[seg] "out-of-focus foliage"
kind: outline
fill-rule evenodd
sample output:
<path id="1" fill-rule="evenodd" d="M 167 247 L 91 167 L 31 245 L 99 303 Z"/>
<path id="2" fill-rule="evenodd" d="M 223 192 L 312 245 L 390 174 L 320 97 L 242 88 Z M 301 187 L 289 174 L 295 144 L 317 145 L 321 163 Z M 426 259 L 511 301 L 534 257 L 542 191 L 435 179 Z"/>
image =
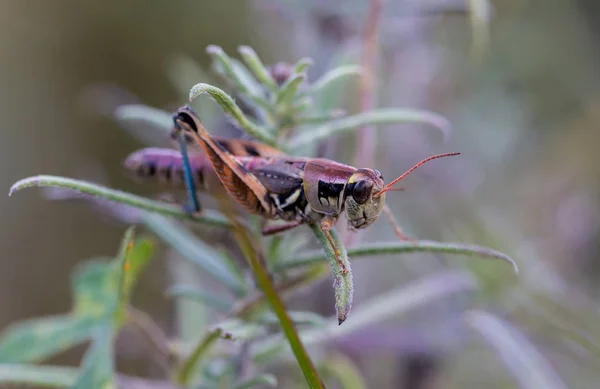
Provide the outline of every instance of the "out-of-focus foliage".
<path id="1" fill-rule="evenodd" d="M 595 113 L 599 88 L 594 30 L 595 14 L 577 8 L 586 1 L 550 0 L 543 2 L 507 1 L 386 1 L 381 22 L 381 45 L 377 65 L 377 106 L 382 116 L 386 107 L 416 107 L 410 112 L 427 113 L 431 124 L 448 129 L 448 121 L 428 111 L 441 112 L 452 124 L 453 132 L 443 145 L 428 127 L 406 122 L 399 128 L 382 118 L 361 123 L 356 84 L 366 1 L 267 1 L 251 1 L 252 11 L 247 14 L 252 44 L 262 40 L 261 58 L 313 58 L 313 65 L 305 70 L 312 100 L 298 100 L 299 106 L 312 110 L 289 131 L 297 154 L 319 155 L 351 164 L 357 147 L 352 131 L 338 132 L 371 123 L 388 125 L 377 129 L 376 167 L 389 179 L 418 158 L 442 148 L 463 151 L 461 159 L 426 169 L 406 181 L 406 190 L 387 199 L 404 228 L 414 236 L 444 241 L 476 242 L 511 254 L 521 270 L 518 278 L 503 263 L 447 259 L 444 251 L 398 255 L 378 253 L 352 263 L 355 288 L 355 309 L 342 327 L 324 318 L 332 314 L 333 300 L 330 282 L 307 291 L 297 288 L 328 274 L 315 251 L 307 251 L 307 235 L 266 239 L 266 261 L 285 285 L 292 317 L 323 378 L 345 387 L 437 388 L 596 387 L 600 352 L 596 259 L 600 214 L 598 205 L 598 118 Z M 153 354 L 168 362 L 173 349 L 185 353 L 217 323 L 237 340 L 217 340 L 206 364 L 197 371 L 210 387 L 273 383 L 272 376 L 249 377 L 265 368 L 278 375 L 278 387 L 294 387 L 303 380 L 290 372 L 287 347 L 262 301 L 240 265 L 239 254 L 226 251 L 232 243 L 219 232 L 199 226 L 199 236 L 211 250 L 191 250 L 188 228 L 156 214 L 156 220 L 100 204 L 100 210 L 143 225 L 174 249 L 165 254 L 174 286 L 168 291 L 175 300 L 178 341 L 162 343 L 154 338 Z M 196 47 L 170 60 L 164 71 L 179 97 L 158 110 L 131 100 L 114 113 L 142 143 L 163 146 L 170 111 L 187 99 L 190 86 L 199 82 L 223 86 L 252 122 L 274 126 L 251 73 L 242 71 L 243 57 L 231 58 L 233 77 L 215 60 L 216 78 L 195 62 L 202 52 Z M 34 360 L 90 338 L 88 329 L 71 326 L 71 315 L 40 322 L 58 334 L 52 343 L 40 343 L 40 349 L 19 347 L 23 360 Z M 30 365 L 0 365 L 0 375 L 16 382 L 57 382 L 58 387 L 75 382 L 77 371 L 60 368 L 30 370 Z M 223 120 L 219 105 L 203 99 L 193 103 L 209 132 L 239 136 L 239 126 Z M 351 258 L 372 243 L 394 237 L 386 223 L 377 223 L 361 239 L 366 243 L 347 247 Z M 93 344 L 85 361 L 111 351 Z M 225 261 L 225 266 L 215 265 L 203 255 Z M 315 265 L 308 269 L 295 265 L 308 260 Z M 231 310 L 241 314 L 235 320 L 225 316 Z M 190 261 L 174 260 L 175 252 Z M 307 310 L 321 313 L 307 316 Z M 244 93 L 234 93 L 243 85 Z M 361 378 L 348 378 L 350 372 Z"/>

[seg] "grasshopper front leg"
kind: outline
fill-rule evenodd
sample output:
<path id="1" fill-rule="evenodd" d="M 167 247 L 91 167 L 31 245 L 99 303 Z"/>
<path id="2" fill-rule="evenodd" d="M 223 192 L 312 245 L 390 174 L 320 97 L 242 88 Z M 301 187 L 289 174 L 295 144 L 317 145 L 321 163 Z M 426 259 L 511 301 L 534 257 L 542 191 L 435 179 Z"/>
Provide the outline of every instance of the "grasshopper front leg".
<path id="1" fill-rule="evenodd" d="M 338 218 L 331 216 L 327 216 L 320 222 L 320 228 L 325 235 L 334 253 L 336 261 L 340 267 L 342 275 L 345 275 L 349 272 L 344 262 L 341 257 L 342 257 L 341 251 L 333 238 L 330 231 L 334 226 Z"/>

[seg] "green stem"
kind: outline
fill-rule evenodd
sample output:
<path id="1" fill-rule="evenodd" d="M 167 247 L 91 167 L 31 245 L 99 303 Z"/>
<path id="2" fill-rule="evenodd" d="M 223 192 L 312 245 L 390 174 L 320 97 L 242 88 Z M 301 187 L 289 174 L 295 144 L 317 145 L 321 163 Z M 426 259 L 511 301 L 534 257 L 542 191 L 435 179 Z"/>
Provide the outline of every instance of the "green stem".
<path id="1" fill-rule="evenodd" d="M 184 387 L 188 386 L 199 363 L 202 359 L 202 357 L 206 356 L 212 345 L 223 335 L 223 329 L 218 328 L 208 332 L 202 339 L 201 339 L 188 357 L 182 363 L 175 373 L 175 382 Z"/>
<path id="2" fill-rule="evenodd" d="M 19 180 L 11 188 L 8 196 L 11 196 L 16 192 L 29 187 L 58 187 L 72 190 L 107 200 L 116 202 L 144 210 L 181 219 L 193 221 L 212 226 L 226 228 L 231 228 L 231 224 L 225 219 L 217 213 L 206 211 L 200 216 L 192 215 L 186 212 L 180 207 L 152 200 L 125 192 L 108 188 L 95 184 L 84 181 L 62 177 L 46 175 L 40 175 Z"/>
<path id="3" fill-rule="evenodd" d="M 385 242 L 368 244 L 364 244 L 359 247 L 348 249 L 348 255 L 353 258 L 357 258 L 378 255 L 401 254 L 423 252 L 440 253 L 458 255 L 476 256 L 493 259 L 499 259 L 507 262 L 511 264 L 515 273 L 518 273 L 518 267 L 515 261 L 507 255 L 492 249 L 482 246 L 469 244 L 451 243 L 444 243 L 432 241 L 423 240 L 415 242 Z M 297 256 L 294 260 L 277 262 L 274 266 L 274 272 L 309 265 L 327 260 L 329 258 L 321 252 L 313 252 Z"/>
<path id="4" fill-rule="evenodd" d="M 253 273 L 255 279 L 265 295 L 279 321 L 283 331 L 310 388 L 315 389 L 325 387 L 318 374 L 315 367 L 303 345 L 299 337 L 296 329 L 279 295 L 276 290 L 266 269 L 264 268 L 260 259 L 256 253 L 246 232 L 241 226 L 236 226 L 234 233 L 239 246 L 248 261 Z"/>

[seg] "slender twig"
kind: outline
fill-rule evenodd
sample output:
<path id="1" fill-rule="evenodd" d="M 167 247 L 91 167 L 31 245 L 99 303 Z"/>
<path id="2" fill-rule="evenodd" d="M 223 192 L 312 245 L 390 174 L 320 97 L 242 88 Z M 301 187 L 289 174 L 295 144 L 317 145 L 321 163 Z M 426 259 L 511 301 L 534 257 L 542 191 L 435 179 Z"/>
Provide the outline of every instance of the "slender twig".
<path id="1" fill-rule="evenodd" d="M 132 307 L 129 307 L 127 313 L 129 323 L 138 330 L 152 348 L 159 362 L 168 371 L 170 365 L 176 356 L 169 344 L 169 341 L 166 335 L 162 330 L 149 315 Z"/>

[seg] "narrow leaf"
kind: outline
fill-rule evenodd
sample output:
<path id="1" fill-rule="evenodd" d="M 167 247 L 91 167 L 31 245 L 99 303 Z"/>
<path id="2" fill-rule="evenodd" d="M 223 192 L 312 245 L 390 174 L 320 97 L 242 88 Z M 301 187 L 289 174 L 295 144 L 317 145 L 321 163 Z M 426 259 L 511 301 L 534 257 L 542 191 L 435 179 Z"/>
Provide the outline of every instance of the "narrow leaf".
<path id="1" fill-rule="evenodd" d="M 184 257 L 200 267 L 216 279 L 225 285 L 237 295 L 240 296 L 247 293 L 247 288 L 230 270 L 224 262 L 220 253 L 195 237 L 189 230 L 183 228 L 173 221 L 159 215 L 149 214 L 145 219 L 145 224 L 157 234 L 163 241 L 176 250 Z"/>
<path id="2" fill-rule="evenodd" d="M 49 366 L 28 365 L 14 364 L 0 364 L 0 383 L 4 383 L 10 385 L 24 385 L 45 388 L 64 388 L 72 385 L 76 378 L 77 372 L 76 368 Z"/>
<path id="3" fill-rule="evenodd" d="M 231 225 L 217 213 L 211 212 L 204 212 L 199 216 L 190 215 L 182 209 L 184 208 L 157 201 L 150 200 L 143 197 L 80 180 L 62 177 L 46 175 L 40 175 L 19 180 L 11 188 L 8 196 L 11 196 L 16 192 L 29 187 L 55 187 L 68 189 L 87 194 L 100 198 L 134 207 L 140 209 L 178 218 L 193 221 L 211 226 L 228 228 Z"/>
<path id="4" fill-rule="evenodd" d="M 175 381 L 182 386 L 187 386 L 193 378 L 194 373 L 197 371 L 199 364 L 208 353 L 214 344 L 223 334 L 223 329 L 217 328 L 210 331 L 199 340 L 189 356 L 185 358 L 177 369 L 175 375 Z"/>
<path id="5" fill-rule="evenodd" d="M 119 281 L 114 262 L 102 260 L 89 260 L 79 264 L 73 272 L 72 277 L 72 292 L 74 301 L 74 305 L 72 311 L 74 316 L 84 319 L 93 320 L 97 322 L 106 321 L 111 321 L 115 310 L 115 306 L 119 290 Z"/>
<path id="6" fill-rule="evenodd" d="M 340 80 L 349 76 L 360 76 L 362 71 L 362 67 L 358 65 L 341 65 L 329 71 L 323 75 L 313 83 L 310 88 L 309 93 L 314 94 L 320 93 L 331 86 L 331 85 L 340 81 Z"/>
<path id="7" fill-rule="evenodd" d="M 471 311 L 465 315 L 467 323 L 481 334 L 486 340 L 498 353 L 519 383 L 522 388 L 529 389 L 566 389 L 567 387 L 551 366 L 535 348 L 528 339 L 510 324 L 484 311 Z"/>
<path id="8" fill-rule="evenodd" d="M 305 57 L 299 60 L 295 65 L 294 69 L 294 73 L 298 74 L 305 73 L 314 63 L 314 62 L 311 58 Z"/>
<path id="9" fill-rule="evenodd" d="M 348 250 L 348 255 L 356 259 L 370 256 L 400 254 L 425 252 L 473 256 L 490 259 L 498 259 L 509 263 L 512 267 L 515 273 L 518 274 L 518 267 L 515 261 L 507 255 L 489 248 L 477 245 L 457 243 L 444 243 L 432 241 L 422 240 L 414 242 L 383 242 L 368 244 L 364 244 L 356 248 L 352 248 Z M 314 252 L 296 256 L 294 260 L 277 262 L 275 271 L 313 264 L 327 259 L 325 255 L 321 252 Z"/>
<path id="10" fill-rule="evenodd" d="M 330 231 L 339 250 L 341 255 L 341 260 L 347 271 L 346 275 L 343 272 L 341 266 L 335 256 L 334 251 L 325 235 L 318 225 L 314 224 L 310 227 L 322 246 L 326 257 L 329 261 L 332 274 L 334 280 L 333 285 L 335 293 L 335 304 L 338 320 L 338 324 L 342 324 L 348 316 L 352 308 L 353 298 L 353 279 L 350 262 L 346 250 L 334 229 Z"/>
<path id="11" fill-rule="evenodd" d="M 444 136 L 444 140 L 448 140 L 451 130 L 451 126 L 445 118 L 432 112 L 413 109 L 389 108 L 387 109 L 377 109 L 366 112 L 353 115 L 332 121 L 304 132 L 291 139 L 289 143 L 289 148 L 292 149 L 319 141 L 344 132 L 349 132 L 361 127 L 368 125 L 405 123 L 420 123 L 429 124 L 440 130 Z"/>
<path id="12" fill-rule="evenodd" d="M 276 104 L 281 105 L 286 105 L 293 101 L 297 95 L 300 87 L 306 79 L 306 74 L 295 74 L 287 80 L 285 82 L 281 87 L 277 95 Z"/>
<path id="13" fill-rule="evenodd" d="M 218 67 L 224 76 L 229 79 L 238 92 L 244 94 L 257 104 L 262 107 L 268 106 L 268 103 L 265 99 L 260 90 L 256 91 L 255 84 L 246 77 L 242 77 L 239 72 L 239 64 L 236 68 L 232 60 L 224 51 L 221 47 L 214 45 L 209 45 L 206 50 L 209 55 L 218 63 Z"/>
<path id="14" fill-rule="evenodd" d="M 94 388 L 111 389 L 115 388 L 113 360 L 113 339 L 111 326 L 107 324 L 98 329 L 98 333 L 95 335 L 93 344 L 84 357 L 77 380 L 69 389 L 87 389 Z"/>
<path id="15" fill-rule="evenodd" d="M 4 330 L 0 339 L 0 363 L 15 362 L 40 362 L 63 351 L 71 348 L 89 339 L 96 322 L 91 320 L 85 320 L 67 315 L 50 317 L 30 320 L 18 323 Z"/>
<path id="16" fill-rule="evenodd" d="M 190 91 L 189 100 L 192 101 L 199 96 L 203 94 L 207 94 L 215 100 L 227 114 L 231 115 L 238 125 L 245 130 L 248 134 L 269 145 L 274 146 L 275 144 L 275 140 L 271 135 L 269 130 L 258 125 L 248 119 L 239 107 L 230 96 L 220 89 L 216 87 L 202 83 L 194 85 Z"/>
<path id="17" fill-rule="evenodd" d="M 269 88 L 273 91 L 277 91 L 278 87 L 276 83 L 265 66 L 256 53 L 251 47 L 247 46 L 239 46 L 238 51 L 246 63 L 248 67 L 254 74 L 257 80 Z"/>
<path id="18" fill-rule="evenodd" d="M 114 115 L 116 119 L 126 121 L 140 121 L 151 125 L 157 129 L 164 132 L 164 135 L 167 136 L 173 126 L 173 122 L 172 115 L 163 110 L 140 104 L 125 104 L 116 108 Z"/>
<path id="19" fill-rule="evenodd" d="M 139 276 L 149 263 L 155 250 L 155 243 L 153 239 L 149 238 L 142 238 L 136 240 L 128 253 L 124 263 L 124 271 L 123 286 L 121 298 L 123 303 L 128 303 L 130 300 L 131 293 L 137 281 Z"/>

